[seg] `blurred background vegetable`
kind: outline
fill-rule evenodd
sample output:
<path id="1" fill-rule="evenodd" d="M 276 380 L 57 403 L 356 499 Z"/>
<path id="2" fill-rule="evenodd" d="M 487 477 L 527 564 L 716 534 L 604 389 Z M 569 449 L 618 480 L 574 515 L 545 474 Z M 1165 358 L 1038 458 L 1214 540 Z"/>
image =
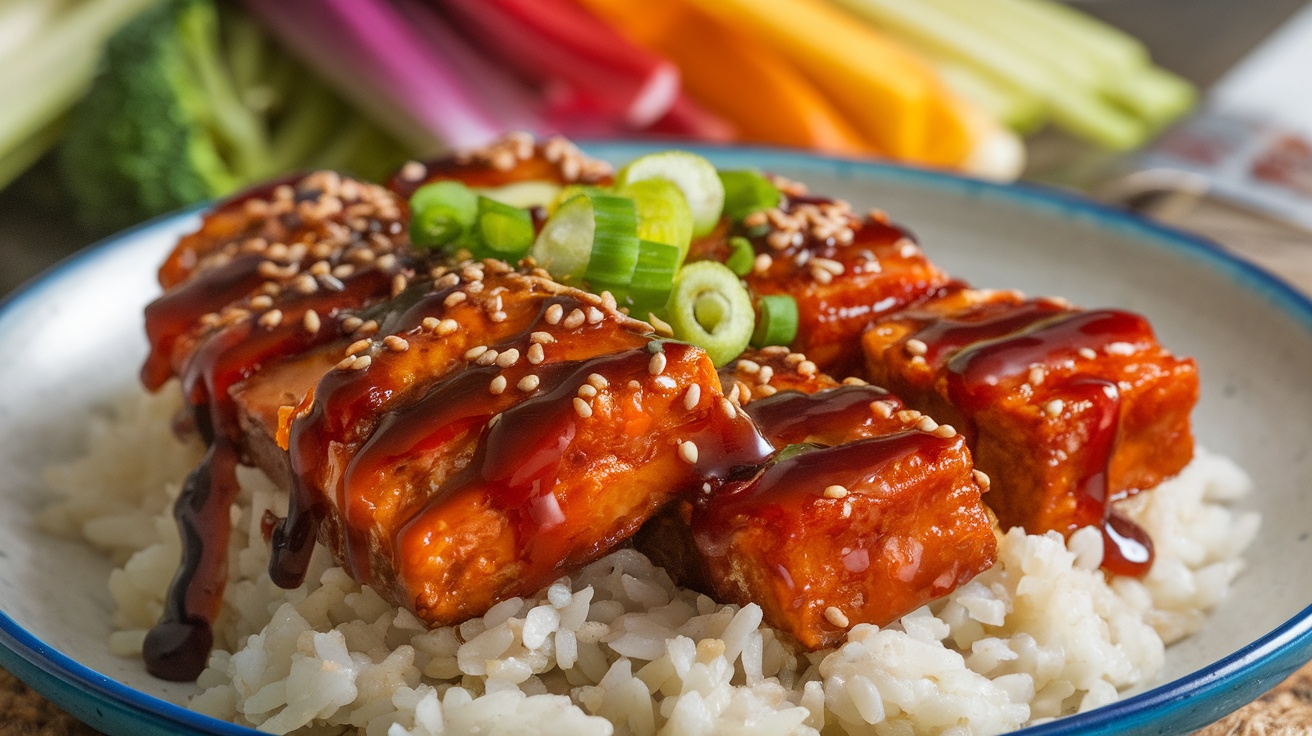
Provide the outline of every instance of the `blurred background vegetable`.
<path id="1" fill-rule="evenodd" d="M 1194 104 L 1193 87 L 1152 63 L 1139 41 L 1054 0 L 647 0 L 334 0 L 0 0 L 0 92 L 9 103 L 0 112 L 0 187 L 57 145 L 59 168 L 81 222 L 101 233 L 286 172 L 326 166 L 374 177 L 405 159 L 474 146 L 513 128 L 583 138 L 649 138 L 756 143 L 878 157 L 1003 179 L 1018 176 L 1026 156 L 1022 137 L 1050 125 L 1099 147 L 1121 152 L 1141 145 Z"/>

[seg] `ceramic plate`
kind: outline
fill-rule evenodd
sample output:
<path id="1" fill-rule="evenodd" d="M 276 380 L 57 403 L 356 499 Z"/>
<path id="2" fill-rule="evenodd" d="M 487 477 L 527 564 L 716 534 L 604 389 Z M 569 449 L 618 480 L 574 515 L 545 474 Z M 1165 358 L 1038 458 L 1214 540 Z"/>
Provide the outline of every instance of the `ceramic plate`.
<path id="1" fill-rule="evenodd" d="M 761 167 L 804 181 L 816 191 L 845 197 L 860 209 L 878 206 L 915 232 L 931 259 L 973 284 L 1067 297 L 1081 305 L 1122 307 L 1149 315 L 1162 342 L 1176 352 L 1196 357 L 1202 372 L 1202 397 L 1193 417 L 1199 441 L 1238 460 L 1254 477 L 1258 491 L 1244 505 L 1264 513 L 1263 529 L 1246 556 L 1249 567 L 1200 633 L 1170 648 L 1160 686 L 1098 710 L 1029 728 L 1027 734 L 1187 733 L 1252 700 L 1312 656 L 1312 493 L 1306 492 L 1312 464 L 1312 304 L 1273 278 L 1198 240 L 1068 196 L 1031 188 L 1003 186 L 886 166 L 751 149 L 708 149 L 703 152 L 721 167 Z M 111 565 L 83 545 L 43 535 L 33 523 L 43 499 L 42 467 L 77 453 L 87 417 L 132 385 L 146 349 L 140 309 L 157 292 L 153 272 L 178 235 L 198 223 L 195 212 L 164 218 L 118 236 L 60 265 L 6 302 L 0 310 L 0 470 L 0 664 L 91 725 L 112 734 L 253 733 L 182 709 L 191 687 L 151 679 L 138 661 L 115 658 L 106 649 L 112 606 L 105 582 Z M 622 162 L 650 148 L 613 144 L 590 147 L 596 155 Z"/>

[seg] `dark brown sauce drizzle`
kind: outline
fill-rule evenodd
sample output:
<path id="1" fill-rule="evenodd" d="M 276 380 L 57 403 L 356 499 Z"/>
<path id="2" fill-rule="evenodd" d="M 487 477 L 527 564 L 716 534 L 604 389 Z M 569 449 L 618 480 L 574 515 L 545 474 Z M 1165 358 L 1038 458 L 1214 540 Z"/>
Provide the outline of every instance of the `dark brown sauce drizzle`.
<path id="1" fill-rule="evenodd" d="M 996 402 L 1017 383 L 1022 382 L 1032 366 L 1049 366 L 1065 361 L 1076 361 L 1081 348 L 1101 350 L 1113 343 L 1140 344 L 1151 338 L 1151 330 L 1143 316 L 1117 310 L 1074 311 L 1051 302 L 1030 301 L 1000 309 L 983 319 L 971 321 L 938 318 L 915 335 L 929 348 L 924 357 L 931 365 L 946 366 L 948 400 L 970 415 Z M 1148 534 L 1128 518 L 1115 513 L 1108 501 L 1109 468 L 1118 437 L 1121 408 L 1121 394 L 1113 382 L 1079 375 L 1060 381 L 1053 397 L 1068 402 L 1088 402 L 1097 418 L 1082 450 L 1086 460 L 1078 478 L 1077 526 L 1098 524 L 1104 537 L 1104 569 L 1116 574 L 1140 577 L 1148 573 L 1154 555 Z"/>
<path id="2" fill-rule="evenodd" d="M 646 375 L 652 346 L 646 345 L 584 360 L 543 364 L 537 369 L 544 391 L 516 403 L 508 396 L 490 397 L 485 387 L 500 368 L 469 366 L 429 388 L 423 395 L 384 412 L 343 473 L 334 494 L 344 522 L 342 555 L 355 578 L 367 583 L 372 577 L 367 534 L 371 510 L 354 508 L 368 486 L 378 482 L 396 462 L 471 433 L 479 433 L 473 458 L 461 473 L 449 478 L 393 533 L 394 547 L 409 534 L 424 528 L 423 515 L 463 489 L 478 485 L 493 505 L 512 519 L 525 566 L 521 579 L 548 584 L 567 557 L 551 530 L 562 521 L 553 491 L 563 454 L 576 434 L 578 418 L 572 403 L 579 387 L 594 373 L 615 381 Z M 325 447 L 343 443 L 356 423 L 376 416 L 383 395 L 376 393 L 377 382 L 364 375 L 340 373 L 324 377 L 310 412 L 293 423 L 289 448 L 293 471 L 292 502 L 287 519 L 275 528 L 270 574 L 277 584 L 293 588 L 303 580 L 317 530 L 327 512 L 311 481 L 321 473 Z M 739 476 L 758 466 L 774 450 L 742 416 L 732 421 L 717 411 L 700 424 L 688 427 L 688 437 L 700 447 L 697 486 Z M 497 350 L 522 343 L 540 323 L 547 308 L 558 303 L 567 311 L 587 306 L 573 297 L 559 296 L 544 300 L 523 331 L 491 347 Z M 400 330 L 440 311 L 445 291 L 421 299 L 396 322 Z M 673 360 L 692 347 L 679 343 L 658 344 Z M 500 419 L 488 426 L 499 409 Z"/>
<path id="3" fill-rule="evenodd" d="M 227 551 L 230 527 L 228 510 L 239 491 L 234 469 L 242 457 L 239 448 L 240 429 L 229 389 L 272 360 L 303 353 L 338 337 L 331 327 L 311 334 L 299 321 L 306 310 L 313 309 L 327 318 L 344 309 L 387 294 L 391 277 L 376 270 L 365 270 L 346 280 L 342 291 L 323 289 L 311 295 L 298 295 L 282 306 L 288 317 L 277 327 L 264 329 L 253 315 L 205 336 L 180 372 L 183 392 L 196 428 L 209 446 L 202 462 L 189 476 L 174 508 L 182 543 L 182 563 L 170 587 L 162 617 L 147 635 L 143 650 L 148 672 L 165 680 L 193 681 L 205 666 L 213 636 L 211 626 L 221 604 L 227 573 Z M 167 380 L 173 346 L 203 315 L 223 307 L 219 300 L 235 301 L 263 281 L 256 272 L 261 259 L 240 257 L 222 266 L 205 272 L 156 300 L 146 310 L 152 349 L 142 376 L 149 387 Z"/>

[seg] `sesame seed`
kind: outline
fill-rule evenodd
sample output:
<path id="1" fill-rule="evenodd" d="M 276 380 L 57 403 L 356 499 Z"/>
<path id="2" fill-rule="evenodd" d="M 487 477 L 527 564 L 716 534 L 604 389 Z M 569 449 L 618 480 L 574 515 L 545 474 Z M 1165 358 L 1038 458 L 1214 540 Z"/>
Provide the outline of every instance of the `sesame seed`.
<path id="1" fill-rule="evenodd" d="M 893 411 L 895 407 L 892 402 L 884 401 L 875 401 L 870 403 L 869 407 L 873 414 L 885 419 L 889 418 L 893 415 Z"/>
<path id="2" fill-rule="evenodd" d="M 498 350 L 489 349 L 478 357 L 475 361 L 476 364 L 480 366 L 490 366 L 498 360 L 499 356 Z"/>
<path id="3" fill-rule="evenodd" d="M 842 506 L 841 517 L 845 519 L 850 517 L 852 513 L 853 507 L 849 501 L 845 501 Z"/>
<path id="4" fill-rule="evenodd" d="M 603 290 L 600 296 L 604 305 L 609 309 L 614 310 L 617 308 L 618 304 L 613 294 L 607 290 Z"/>
<path id="5" fill-rule="evenodd" d="M 448 295 L 443 301 L 443 305 L 448 308 L 453 307 L 467 299 L 467 294 L 462 291 L 457 291 Z"/>
<path id="6" fill-rule="evenodd" d="M 757 376 L 758 381 L 763 384 L 769 383 L 774 374 L 774 369 L 769 366 L 762 366 Z"/>
<path id="7" fill-rule="evenodd" d="M 809 360 L 805 360 L 797 365 L 797 372 L 803 376 L 811 376 L 817 373 L 818 369 L 815 363 Z"/>
<path id="8" fill-rule="evenodd" d="M 749 228 L 756 228 L 766 224 L 767 218 L 765 211 L 759 210 L 746 216 L 743 220 L 743 224 Z"/>
<path id="9" fill-rule="evenodd" d="M 665 336 L 673 336 L 673 329 L 668 323 L 658 317 L 653 313 L 649 313 L 647 321 L 653 326 L 657 334 Z"/>
<path id="10" fill-rule="evenodd" d="M 980 486 L 983 491 L 987 491 L 991 484 L 991 480 L 987 474 L 980 470 L 976 469 L 973 472 L 973 476 L 978 485 Z"/>
<path id="11" fill-rule="evenodd" d="M 396 335 L 389 335 L 383 339 L 384 345 L 389 349 L 396 352 L 404 352 L 408 350 L 410 344 L 403 338 Z"/>
<path id="12" fill-rule="evenodd" d="M 510 367 L 517 363 L 520 357 L 520 350 L 511 348 L 499 354 L 495 361 L 497 365 L 503 368 Z"/>
<path id="13" fill-rule="evenodd" d="M 598 390 L 602 390 L 609 386 L 608 380 L 600 374 L 596 373 L 592 373 L 587 377 L 587 382 Z"/>
<path id="14" fill-rule="evenodd" d="M 761 369 L 760 364 L 750 359 L 742 359 L 737 362 L 736 370 L 739 372 L 749 374 L 757 374 Z"/>
<path id="15" fill-rule="evenodd" d="M 425 317 L 421 322 L 421 328 L 426 331 L 432 332 L 436 330 L 440 324 L 438 319 L 430 316 L 431 317 Z"/>
<path id="16" fill-rule="evenodd" d="M 720 405 L 721 409 L 728 419 L 732 419 L 736 417 L 736 409 L 733 402 L 727 398 L 722 398 L 720 401 Z"/>
<path id="17" fill-rule="evenodd" d="M 699 455 L 699 450 L 697 445 L 691 441 L 684 441 L 679 444 L 678 449 L 679 457 L 688 464 L 693 465 L 697 463 Z"/>
<path id="18" fill-rule="evenodd" d="M 367 320 L 361 324 L 356 332 L 365 336 L 370 336 L 374 334 L 378 331 L 379 327 L 378 323 L 374 320 Z"/>
<path id="19" fill-rule="evenodd" d="M 555 343 L 555 338 L 550 332 L 540 331 L 535 331 L 530 334 L 530 341 L 533 343 L 546 344 Z"/>
<path id="20" fill-rule="evenodd" d="M 502 375 L 498 375 L 491 380 L 489 387 L 489 391 L 494 395 L 498 395 L 504 392 L 507 386 L 507 379 Z"/>
<path id="21" fill-rule="evenodd" d="M 263 310 L 268 309 L 273 306 L 273 301 L 271 297 L 267 295 L 260 295 L 250 299 L 250 306 L 255 309 Z"/>
<path id="22" fill-rule="evenodd" d="M 495 323 L 499 323 L 504 322 L 507 318 L 506 312 L 498 310 L 498 311 L 493 312 L 489 315 L 489 319 Z"/>
<path id="23" fill-rule="evenodd" d="M 400 170 L 400 177 L 404 180 L 412 182 L 421 180 L 427 176 L 427 167 L 423 164 L 417 161 L 412 160 L 406 162 Z"/>
<path id="24" fill-rule="evenodd" d="M 1036 386 L 1041 385 L 1045 379 L 1046 373 L 1043 367 L 1039 366 L 1032 366 L 1028 373 L 1028 381 L 1031 385 Z"/>
<path id="25" fill-rule="evenodd" d="M 545 315 L 545 319 L 548 324 L 555 325 L 559 323 L 563 315 L 563 309 L 562 305 L 556 303 L 550 305 L 547 309 Z"/>
<path id="26" fill-rule="evenodd" d="M 914 356 L 922 356 L 926 355 L 928 351 L 928 347 L 926 343 L 916 338 L 911 338 L 906 341 L 905 346 L 907 352 Z"/>
<path id="27" fill-rule="evenodd" d="M 941 438 L 949 438 L 954 437 L 957 433 L 954 427 L 948 424 L 941 424 L 931 433 Z"/>
<path id="28" fill-rule="evenodd" d="M 814 258 L 809 262 L 813 268 L 819 268 L 829 273 L 834 276 L 840 275 L 844 273 L 845 269 L 844 265 L 840 262 L 832 259 L 824 258 Z"/>
<path id="29" fill-rule="evenodd" d="M 371 365 L 372 359 L 370 355 L 362 355 L 354 358 L 351 367 L 352 370 L 362 370 L 367 368 Z"/>
<path id="30" fill-rule="evenodd" d="M 701 396 L 701 388 L 699 384 L 693 384 L 689 386 L 684 395 L 684 407 L 688 410 L 692 410 L 699 404 Z"/>
<path id="31" fill-rule="evenodd" d="M 582 398 L 576 397 L 573 401 L 573 406 L 577 414 L 582 418 L 590 418 L 593 412 L 591 406 Z"/>
<path id="32" fill-rule="evenodd" d="M 846 497 L 849 493 L 848 489 L 844 486 L 835 484 L 826 487 L 823 492 L 824 498 L 837 499 L 841 499 Z"/>
<path id="33" fill-rule="evenodd" d="M 330 291 L 339 292 L 343 291 L 345 287 L 344 283 L 339 279 L 329 274 L 327 274 L 316 277 L 319 284 Z"/>
<path id="34" fill-rule="evenodd" d="M 329 274 L 331 270 L 330 264 L 325 260 L 319 260 L 310 266 L 308 270 L 311 275 L 317 276 Z"/>
<path id="35" fill-rule="evenodd" d="M 395 255 L 388 253 L 377 258 L 375 262 L 376 268 L 385 271 L 391 270 L 396 264 L 396 259 Z"/>
<path id="36" fill-rule="evenodd" d="M 403 273 L 397 273 L 392 280 L 391 291 L 394 298 L 406 290 L 408 286 L 408 279 Z"/>
<path id="37" fill-rule="evenodd" d="M 540 378 L 535 374 L 529 374 L 521 378 L 517 384 L 517 388 L 522 391 L 529 392 L 534 390 L 539 386 Z"/>
<path id="38" fill-rule="evenodd" d="M 753 271 L 758 274 L 762 274 L 768 271 L 773 264 L 773 258 L 767 253 L 761 253 L 756 256 L 753 263 Z"/>
<path id="39" fill-rule="evenodd" d="M 260 316 L 258 323 L 267 329 L 271 329 L 278 326 L 281 322 L 283 318 L 283 314 L 281 310 L 277 309 L 271 309 Z"/>
<path id="40" fill-rule="evenodd" d="M 590 307 L 587 311 L 587 322 L 590 324 L 595 324 L 601 321 L 604 317 L 604 313 L 595 307 Z"/>
<path id="41" fill-rule="evenodd" d="M 489 348 L 485 345 L 481 345 L 468 349 L 464 354 L 465 359 L 470 360 L 474 360 L 488 352 Z"/>
<path id="42" fill-rule="evenodd" d="M 830 606 L 825 609 L 824 616 L 829 623 L 838 628 L 847 629 L 850 623 L 848 618 L 838 607 Z"/>
<path id="43" fill-rule="evenodd" d="M 458 330 L 460 324 L 453 319 L 447 318 L 440 321 L 437 325 L 436 331 L 438 335 L 443 336 L 452 334 Z"/>
<path id="44" fill-rule="evenodd" d="M 562 323 L 565 328 L 570 329 L 576 329 L 584 323 L 586 316 L 582 310 L 576 308 L 564 319 Z"/>
<path id="45" fill-rule="evenodd" d="M 1088 347 L 1081 347 L 1077 352 L 1080 357 L 1090 360 L 1095 359 L 1097 355 L 1095 351 Z"/>
<path id="46" fill-rule="evenodd" d="M 785 365 L 789 367 L 795 367 L 806 359 L 804 354 L 795 352 L 790 352 L 784 359 Z"/>
<path id="47" fill-rule="evenodd" d="M 460 282 L 460 277 L 454 273 L 445 273 L 435 282 L 434 286 L 441 288 L 451 288 L 457 286 Z"/>
<path id="48" fill-rule="evenodd" d="M 1056 417 L 1060 415 L 1064 408 L 1064 402 L 1060 399 L 1053 399 L 1044 406 L 1044 411 L 1051 417 Z"/>
<path id="49" fill-rule="evenodd" d="M 663 352 L 659 352 L 652 355 L 649 361 L 648 370 L 651 375 L 659 375 L 663 373 L 667 364 L 667 360 Z"/>
<path id="50" fill-rule="evenodd" d="M 317 334 L 321 328 L 321 319 L 316 311 L 311 309 L 306 312 L 303 316 L 302 324 L 305 329 L 312 334 Z"/>
<path id="51" fill-rule="evenodd" d="M 939 428 L 939 425 L 933 418 L 926 415 L 921 417 L 916 424 L 916 428 L 925 432 L 933 432 Z"/>
<path id="52" fill-rule="evenodd" d="M 852 376 L 842 379 L 842 385 L 855 386 L 864 386 L 869 385 L 867 381 L 858 377 Z"/>
<path id="53" fill-rule="evenodd" d="M 909 362 L 909 364 L 919 367 L 927 367 L 927 362 L 924 357 L 918 355 L 913 357 Z"/>
<path id="54" fill-rule="evenodd" d="M 354 363 L 355 357 L 353 356 L 347 356 L 340 361 L 335 367 L 339 370 L 346 370 L 351 368 Z"/>
<path id="55" fill-rule="evenodd" d="M 582 384 L 577 391 L 578 395 L 585 398 L 594 398 L 597 394 L 597 389 L 593 386 L 589 384 Z"/>
<path id="56" fill-rule="evenodd" d="M 365 350 L 369 349 L 372 345 L 372 341 L 366 338 L 358 340 L 349 345 L 346 350 L 346 355 L 355 355 Z"/>
<path id="57" fill-rule="evenodd" d="M 675 389 L 678 385 L 673 378 L 665 375 L 655 377 L 654 382 L 656 385 L 664 389 L 671 390 Z"/>
<path id="58" fill-rule="evenodd" d="M 897 412 L 896 416 L 899 421 L 906 424 L 911 424 L 916 422 L 923 416 L 921 412 L 913 409 L 905 409 Z"/>
<path id="59" fill-rule="evenodd" d="M 816 267 L 809 268 L 810 276 L 818 283 L 827 285 L 831 283 L 833 279 L 833 275 L 829 272 L 823 269 Z"/>

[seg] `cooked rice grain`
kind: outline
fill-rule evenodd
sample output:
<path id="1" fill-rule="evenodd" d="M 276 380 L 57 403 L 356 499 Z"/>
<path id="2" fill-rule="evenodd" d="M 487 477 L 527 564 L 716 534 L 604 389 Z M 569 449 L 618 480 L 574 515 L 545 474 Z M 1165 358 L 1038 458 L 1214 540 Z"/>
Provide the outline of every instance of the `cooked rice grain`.
<path id="1" fill-rule="evenodd" d="M 795 734 L 839 727 L 853 734 L 990 734 L 1112 702 L 1122 690 L 1152 682 L 1163 666 L 1165 645 L 1197 630 L 1243 566 L 1239 555 L 1256 533 L 1258 517 L 1226 507 L 1250 490 L 1245 474 L 1229 460 L 1202 452 L 1180 476 L 1120 506 L 1149 531 L 1156 544 L 1157 562 L 1146 579 L 1104 578 L 1100 533 L 1086 528 L 1065 541 L 1058 535 L 1027 535 L 1016 528 L 1001 536 L 999 563 L 947 597 L 883 628 L 855 625 L 841 648 L 815 653 L 797 652 L 761 620 L 760 607 L 724 605 L 673 584 L 668 575 L 634 550 L 620 549 L 531 598 L 503 601 L 478 620 L 432 630 L 353 581 L 319 549 L 304 587 L 281 591 L 265 575 L 269 553 L 259 531 L 264 510 L 285 513 L 286 497 L 256 470 L 241 470 L 242 495 L 233 512 L 230 581 L 216 629 L 216 647 L 191 708 L 273 733 L 355 731 L 371 736 L 434 736 L 438 734 Z M 123 656 L 139 656 L 142 639 L 159 614 L 180 548 L 168 507 L 199 452 L 166 432 L 177 399 L 152 397 L 120 404 L 115 419 L 93 422 L 87 455 L 49 473 L 51 488 L 62 497 L 41 516 L 48 530 L 81 536 L 120 562 L 108 582 L 118 605 L 110 647 Z"/>

